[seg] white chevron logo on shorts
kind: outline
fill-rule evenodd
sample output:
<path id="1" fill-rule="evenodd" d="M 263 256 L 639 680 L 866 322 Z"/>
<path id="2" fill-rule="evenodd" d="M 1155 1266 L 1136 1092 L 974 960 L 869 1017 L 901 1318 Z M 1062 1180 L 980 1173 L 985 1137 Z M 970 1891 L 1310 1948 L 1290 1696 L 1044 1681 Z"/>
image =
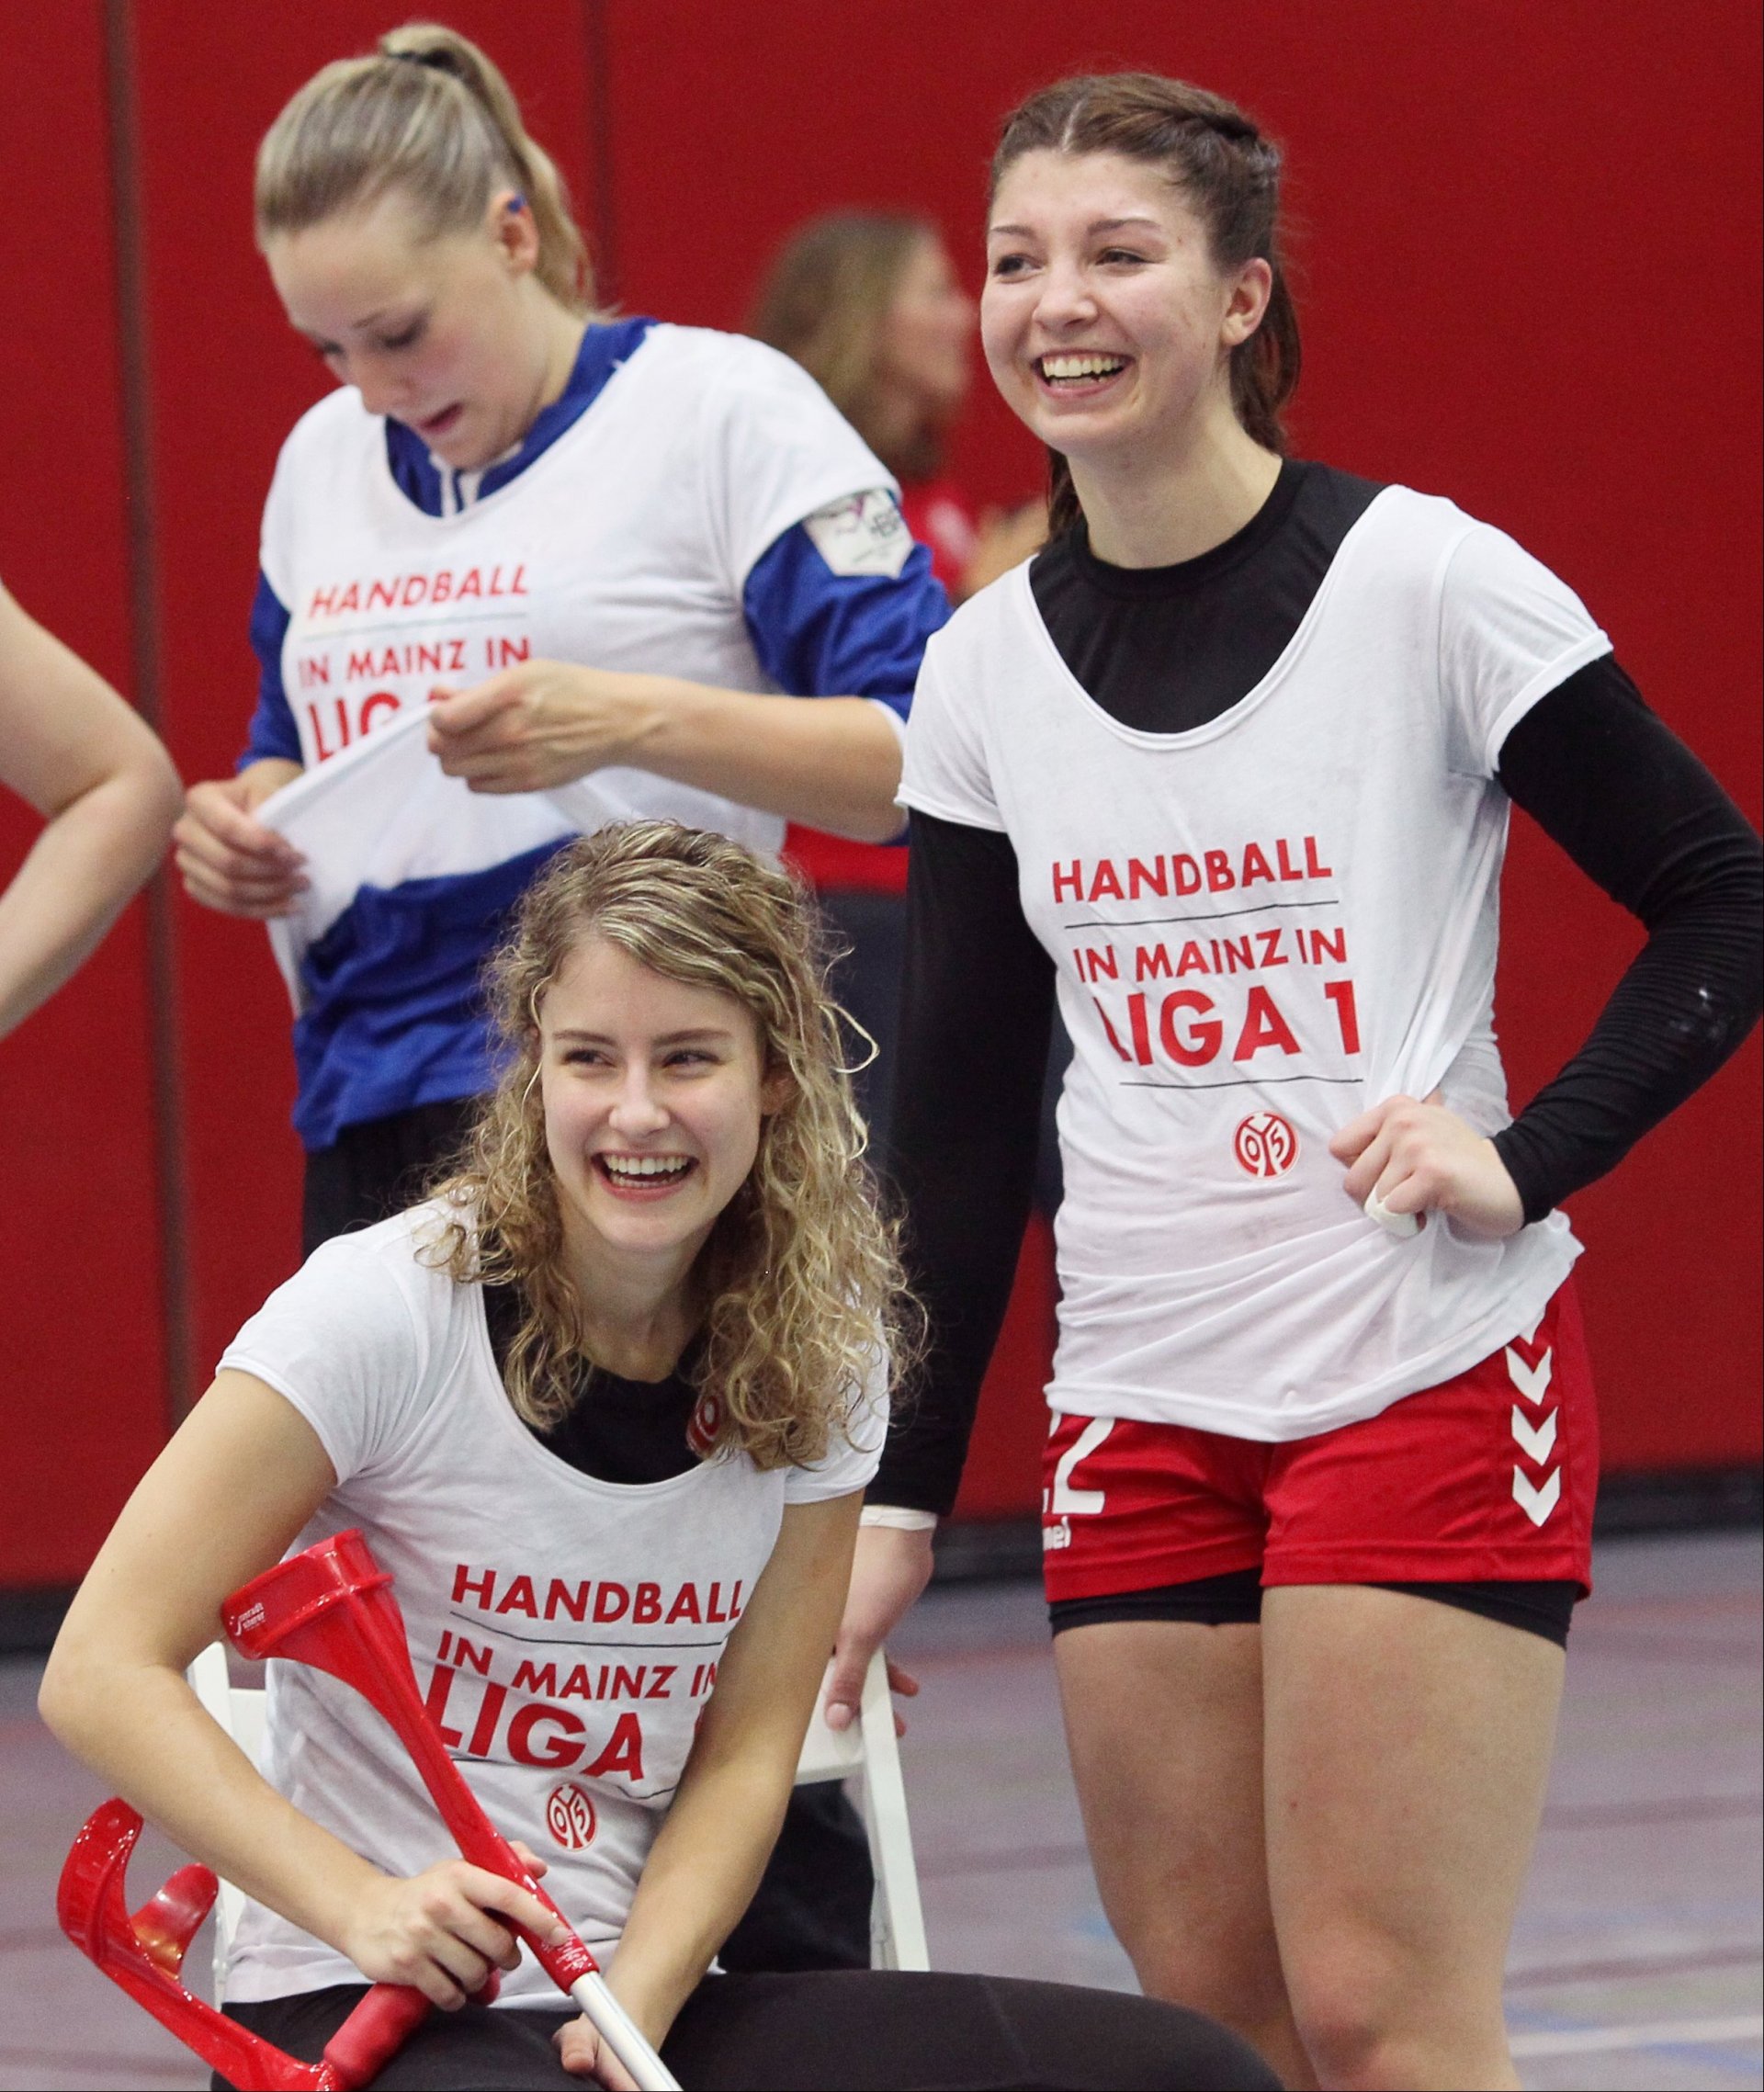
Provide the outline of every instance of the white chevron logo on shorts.
<path id="1" fill-rule="evenodd" d="M 1541 1487 L 1532 1485 L 1519 1467 L 1513 1470 L 1512 1494 L 1516 1502 L 1534 1525 L 1542 1527 L 1555 1509 L 1560 1497 L 1561 1475 L 1559 1468 L 1550 1473 Z"/>
<path id="2" fill-rule="evenodd" d="M 1510 1345 L 1504 1351 L 1510 1378 L 1522 1397 L 1533 1406 L 1541 1404 L 1547 1394 L 1553 1372 L 1553 1350 L 1544 1351 L 1535 1367 L 1529 1367 Z"/>
<path id="3" fill-rule="evenodd" d="M 1511 1434 L 1531 1460 L 1541 1467 L 1549 1460 L 1556 1436 L 1558 1412 L 1549 1411 L 1534 1428 L 1516 1404 L 1511 1410 Z"/>

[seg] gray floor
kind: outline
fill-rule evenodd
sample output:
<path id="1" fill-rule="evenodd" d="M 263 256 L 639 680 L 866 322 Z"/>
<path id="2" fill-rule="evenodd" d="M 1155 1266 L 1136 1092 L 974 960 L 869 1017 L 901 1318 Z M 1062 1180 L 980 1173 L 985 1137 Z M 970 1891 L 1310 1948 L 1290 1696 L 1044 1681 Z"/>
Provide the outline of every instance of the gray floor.
<path id="1" fill-rule="evenodd" d="M 1577 1616 L 1561 1745 L 1538 1858 L 1514 1940 L 1508 1989 L 1515 2050 L 1527 2084 L 1538 2087 L 1760 2087 L 1760 1572 L 1758 1537 L 1746 1535 L 1610 1543 L 1598 1556 L 1599 1596 Z M 1011 1586 L 933 1593 L 898 1644 L 925 1682 L 904 1747 L 933 1962 L 938 1965 L 1130 1986 L 1131 1975 L 1096 1902 L 1065 1764 L 1040 1601 L 1034 1589 Z M 0 2092 L 57 2092 L 63 2087 L 196 2087 L 206 2081 L 192 2059 L 62 1940 L 52 1917 L 53 1883 L 73 1832 L 102 1790 L 51 1742 L 32 1713 L 36 1665 L 0 1664 Z M 137 1901 L 157 1886 L 176 1858 L 144 1840 L 130 1880 Z"/>

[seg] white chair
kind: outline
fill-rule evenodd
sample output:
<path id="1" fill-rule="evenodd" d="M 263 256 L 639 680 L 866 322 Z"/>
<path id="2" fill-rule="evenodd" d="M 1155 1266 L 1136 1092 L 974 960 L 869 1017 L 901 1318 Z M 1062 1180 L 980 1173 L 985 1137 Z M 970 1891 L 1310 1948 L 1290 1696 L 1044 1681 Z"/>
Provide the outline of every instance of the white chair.
<path id="1" fill-rule="evenodd" d="M 797 1770 L 797 1784 L 857 1776 L 876 1880 L 872 1916 L 872 1964 L 875 1968 L 925 1970 L 930 1966 L 884 1654 L 878 1650 L 866 1673 L 858 1724 L 842 1734 L 829 1729 L 819 1699 Z M 262 1764 L 266 1695 L 261 1689 L 234 1687 L 231 1683 L 225 1645 L 217 1642 L 207 1646 L 189 1667 L 188 1679 L 204 1708 L 254 1762 Z M 214 1964 L 216 2002 L 244 1898 L 233 1884 L 221 1881 L 215 1906 Z"/>
<path id="2" fill-rule="evenodd" d="M 842 1733 L 828 1728 L 819 1696 L 797 1768 L 797 1783 L 858 1775 L 862 1784 L 860 1804 L 867 1833 L 876 1883 L 872 1912 L 872 1967 L 927 1971 L 930 1965 L 884 1651 L 876 1652 L 866 1671 L 858 1722 Z"/>

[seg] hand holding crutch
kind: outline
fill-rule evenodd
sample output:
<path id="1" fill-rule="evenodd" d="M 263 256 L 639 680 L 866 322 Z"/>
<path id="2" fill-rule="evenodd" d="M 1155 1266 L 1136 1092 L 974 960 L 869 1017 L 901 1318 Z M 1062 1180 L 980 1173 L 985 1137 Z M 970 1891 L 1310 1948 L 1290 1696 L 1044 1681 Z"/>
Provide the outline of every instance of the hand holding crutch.
<path id="1" fill-rule="evenodd" d="M 358 1531 L 350 1530 L 277 1565 L 234 1593 L 222 1609 L 223 1623 L 242 1654 L 308 1663 L 359 1691 L 399 1735 L 464 1857 L 521 1886 L 555 1915 L 557 1929 L 545 1939 L 508 1920 L 548 1974 L 577 2004 L 638 2092 L 680 2092 L 676 2081 L 601 1976 L 595 1960 L 505 1839 L 492 1826 L 435 1732 L 419 1696 L 390 1575 L 379 1569 Z M 186 1869 L 131 1921 L 122 1900 L 122 1870 L 141 1818 L 122 1803 L 110 1803 L 83 1830 L 63 1872 L 59 1914 L 71 1939 L 161 2020 L 240 2086 L 341 2092 L 368 2083 L 429 2008 L 422 1995 L 401 1985 L 377 1985 L 330 2045 L 322 2065 L 300 2064 L 197 1999 L 175 1980 L 182 1955 L 215 1891 L 206 1869 Z M 153 1914 L 169 1897 L 178 1907 L 171 1920 Z M 183 1905 L 201 1903 L 192 1922 Z"/>
<path id="2" fill-rule="evenodd" d="M 679 2092 L 676 2081 L 601 1976 L 595 1960 L 505 1839 L 495 1830 L 445 1747 L 423 1705 L 409 1659 L 406 1632 L 387 1574 L 379 1568 L 359 1532 L 352 1529 L 277 1565 L 234 1593 L 222 1609 L 222 1620 L 236 1646 L 247 1657 L 300 1661 L 333 1675 L 362 1693 L 399 1736 L 465 1858 L 525 1887 L 555 1914 L 566 1936 L 556 1945 L 514 1924 L 540 1965 L 576 2003 L 641 2092 Z"/>

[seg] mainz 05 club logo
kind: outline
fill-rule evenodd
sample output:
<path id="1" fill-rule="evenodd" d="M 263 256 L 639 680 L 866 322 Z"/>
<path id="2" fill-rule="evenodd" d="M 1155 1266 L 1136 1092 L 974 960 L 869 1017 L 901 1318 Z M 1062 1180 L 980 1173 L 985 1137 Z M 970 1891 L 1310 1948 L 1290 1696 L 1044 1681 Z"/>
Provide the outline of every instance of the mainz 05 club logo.
<path id="1" fill-rule="evenodd" d="M 1236 1160 L 1248 1173 L 1260 1178 L 1272 1178 L 1284 1173 L 1295 1160 L 1298 1150 L 1297 1136 L 1289 1122 L 1276 1113 L 1262 1110 L 1244 1119 L 1236 1129 L 1233 1145 Z"/>
<path id="2" fill-rule="evenodd" d="M 555 1790 L 548 1800 L 546 1813 L 548 1827 L 558 1845 L 568 1850 L 582 1850 L 591 1843 L 595 1834 L 596 1816 L 591 1797 L 580 1783 L 571 1781 Z"/>

